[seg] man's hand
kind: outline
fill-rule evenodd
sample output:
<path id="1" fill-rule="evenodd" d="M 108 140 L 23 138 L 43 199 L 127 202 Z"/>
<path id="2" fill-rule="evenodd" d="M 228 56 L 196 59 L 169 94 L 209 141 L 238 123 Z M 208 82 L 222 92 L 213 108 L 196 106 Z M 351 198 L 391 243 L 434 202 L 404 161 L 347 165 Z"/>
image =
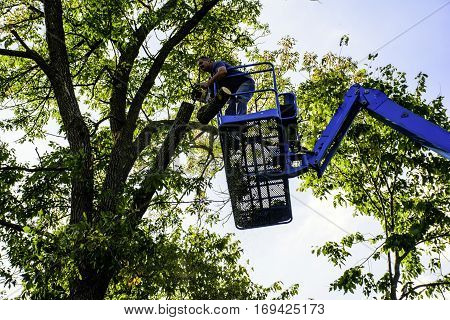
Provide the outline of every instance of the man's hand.
<path id="1" fill-rule="evenodd" d="M 205 82 L 203 82 L 199 84 L 201 88 L 206 89 L 210 86 L 209 82 L 207 81 Z"/>
<path id="2" fill-rule="evenodd" d="M 223 66 L 219 68 L 218 68 L 217 72 L 205 82 L 203 82 L 199 84 L 201 88 L 206 89 L 212 85 L 215 81 L 222 79 L 227 76 L 227 71 L 225 67 Z"/>

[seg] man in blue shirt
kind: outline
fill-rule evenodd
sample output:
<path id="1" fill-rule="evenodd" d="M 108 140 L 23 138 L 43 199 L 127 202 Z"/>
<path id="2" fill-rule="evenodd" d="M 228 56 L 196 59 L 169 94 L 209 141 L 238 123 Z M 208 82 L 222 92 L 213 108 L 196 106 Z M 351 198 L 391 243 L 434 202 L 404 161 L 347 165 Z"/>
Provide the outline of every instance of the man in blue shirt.
<path id="1" fill-rule="evenodd" d="M 234 95 L 229 99 L 227 108 L 225 111 L 225 115 L 242 115 L 247 113 L 247 105 L 254 93 L 248 91 L 255 91 L 255 84 L 253 79 L 247 74 L 234 68 L 229 64 L 223 61 L 214 61 L 208 57 L 203 56 L 198 59 L 198 67 L 203 71 L 212 74 L 208 81 L 201 83 L 200 86 L 205 89 L 212 88 L 215 82 L 217 89 L 224 87 L 228 88 Z"/>

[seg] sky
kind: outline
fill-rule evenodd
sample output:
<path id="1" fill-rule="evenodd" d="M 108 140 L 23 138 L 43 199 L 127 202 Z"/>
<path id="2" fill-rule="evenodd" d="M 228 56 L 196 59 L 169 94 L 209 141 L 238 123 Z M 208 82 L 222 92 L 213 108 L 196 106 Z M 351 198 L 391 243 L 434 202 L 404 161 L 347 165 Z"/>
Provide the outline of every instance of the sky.
<path id="1" fill-rule="evenodd" d="M 296 49 L 302 54 L 311 50 L 320 56 L 330 51 L 339 52 L 339 39 L 346 34 L 350 37 L 349 46 L 343 48 L 342 55 L 350 56 L 364 64 L 369 53 L 373 53 L 378 49 L 379 55 L 372 66 L 391 64 L 407 74 L 410 84 L 414 88 L 414 78 L 420 71 L 428 74 L 428 97 L 433 98 L 440 94 L 446 96 L 444 104 L 450 107 L 450 82 L 448 75 L 450 68 L 450 1 L 436 0 L 421 1 L 417 0 L 381 0 L 373 1 L 351 0 L 261 0 L 263 7 L 261 21 L 268 23 L 272 34 L 258 41 L 260 49 L 275 49 L 278 41 L 287 34 L 297 39 Z M 232 217 L 226 224 L 217 226 L 213 229 L 220 233 L 235 233 L 243 248 L 243 261 L 248 259 L 253 268 L 252 277 L 255 282 L 267 285 L 279 280 L 287 287 L 295 283 L 300 283 L 300 293 L 296 298 L 307 299 L 359 299 L 364 297 L 360 291 L 347 295 L 337 292 L 329 292 L 329 284 L 339 277 L 342 271 L 328 263 L 325 258 L 312 255 L 311 248 L 332 240 L 336 241 L 347 234 L 359 231 L 365 234 L 377 234 L 381 227 L 369 217 L 354 217 L 352 208 L 335 208 L 328 202 L 315 199 L 310 192 L 296 192 L 300 180 L 291 178 L 290 185 L 293 221 L 287 225 L 243 231 L 236 230 Z M 349 260 L 347 267 L 360 263 L 372 252 L 370 247 L 360 246 L 352 250 L 353 255 Z M 29 158 L 34 156 L 34 145 L 26 144 L 16 148 L 19 159 Z M 380 263 L 365 265 L 374 273 L 384 272 L 386 262 L 382 259 Z M 220 188 L 226 191 L 225 173 L 221 171 L 214 182 Z M 300 72 L 291 76 L 296 83 L 304 80 Z M 10 135 L 6 140 L 13 141 L 21 135 Z M 228 205 L 223 212 L 224 216 L 232 212 Z M 420 279 L 425 282 L 429 274 Z"/>
<path id="2" fill-rule="evenodd" d="M 346 34 L 350 37 L 349 46 L 343 48 L 342 55 L 350 56 L 363 65 L 369 53 L 380 53 L 372 66 L 391 64 L 406 73 L 411 89 L 415 86 L 414 77 L 420 72 L 428 73 L 428 98 L 434 98 L 439 95 L 445 95 L 444 105 L 450 106 L 450 81 L 448 75 L 450 68 L 450 1 L 435 0 L 423 1 L 399 0 L 395 1 L 327 0 L 314 1 L 304 0 L 262 0 L 263 7 L 261 21 L 268 23 L 272 35 L 260 40 L 260 49 L 274 49 L 281 38 L 287 35 L 294 37 L 297 41 L 296 49 L 302 54 L 312 51 L 321 56 L 330 51 L 339 53 L 339 39 Z M 334 208 L 330 202 L 315 199 L 310 192 L 297 192 L 299 179 L 290 179 L 290 185 L 293 221 L 287 225 L 242 231 L 236 230 L 232 218 L 225 225 L 214 228 L 219 232 L 234 232 L 244 248 L 244 260 L 248 259 L 253 268 L 252 277 L 254 281 L 268 285 L 280 279 L 287 287 L 295 283 L 300 283 L 300 292 L 296 299 L 360 299 L 364 297 L 361 291 L 345 295 L 341 292 L 329 292 L 329 285 L 344 271 L 334 267 L 323 257 L 317 257 L 311 253 L 311 249 L 328 241 L 337 241 L 347 234 L 358 231 L 364 234 L 378 234 L 380 227 L 377 222 L 367 217 L 353 217 L 353 208 Z M 372 247 L 360 246 L 352 250 L 352 255 L 345 268 L 360 264 L 372 251 Z M 366 268 L 377 275 L 386 271 L 386 261 L 382 258 L 379 263 L 365 264 Z M 221 185 L 226 184 L 223 171 L 215 183 Z M 304 79 L 300 73 L 291 77 L 298 82 Z M 424 284 L 431 276 L 427 274 L 419 280 Z M 230 214 L 231 208 L 226 206 L 224 214 Z M 450 267 L 448 263 L 444 265 L 448 273 Z"/>

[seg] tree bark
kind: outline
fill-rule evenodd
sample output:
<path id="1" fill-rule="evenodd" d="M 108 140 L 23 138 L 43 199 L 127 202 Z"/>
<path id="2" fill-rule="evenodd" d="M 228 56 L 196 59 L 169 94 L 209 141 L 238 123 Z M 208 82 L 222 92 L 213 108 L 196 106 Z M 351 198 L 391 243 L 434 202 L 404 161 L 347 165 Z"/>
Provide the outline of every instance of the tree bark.
<path id="1" fill-rule="evenodd" d="M 72 153 L 75 158 L 77 165 L 72 171 L 71 186 L 71 214 L 70 223 L 73 224 L 82 220 L 85 213 L 89 219 L 92 217 L 93 205 L 93 162 L 89 131 L 80 111 L 76 97 L 71 76 L 65 39 L 62 14 L 63 14 L 61 0 L 45 0 L 44 5 L 46 32 L 46 36 L 50 59 L 50 67 L 53 73 L 50 79 L 51 84 L 54 91 L 60 113 L 64 126 Z"/>
<path id="2" fill-rule="evenodd" d="M 104 298 L 110 281 L 119 271 L 120 267 L 116 265 L 111 251 L 106 251 L 101 257 L 99 261 L 96 261 L 96 265 L 104 265 L 101 269 L 95 268 L 92 261 L 80 261 L 79 270 L 81 277 L 71 285 L 70 299 L 92 299 L 96 300 Z M 165 171 L 174 155 L 176 150 L 189 128 L 188 124 L 194 110 L 194 105 L 187 103 L 182 103 L 179 111 L 169 131 L 157 156 L 157 164 L 151 173 L 159 173 Z M 146 210 L 156 190 L 154 187 L 148 189 L 149 181 L 153 178 L 151 174 L 145 178 L 141 188 L 135 196 L 135 209 L 130 217 L 130 222 L 136 227 Z M 126 164 L 117 163 L 119 172 L 124 172 L 123 170 L 130 170 L 135 161 L 131 159 L 139 153 L 133 151 L 133 154 L 124 155 L 122 159 L 129 159 Z M 109 206 L 112 210 L 116 203 L 115 197 L 110 195 L 103 204 L 103 210 Z M 125 179 L 128 174 L 124 174 Z"/>
<path id="3" fill-rule="evenodd" d="M 399 256 L 399 254 L 396 250 L 395 254 L 394 265 L 394 274 L 391 285 L 390 295 L 390 299 L 393 300 L 397 300 L 397 289 L 401 273 L 400 268 L 401 260 Z"/>
<path id="4" fill-rule="evenodd" d="M 81 279 L 79 279 L 71 285 L 70 295 L 70 299 L 77 300 L 101 300 L 105 297 L 109 284 L 111 280 L 115 274 L 114 270 L 98 270 L 89 265 L 85 268 L 78 268 L 81 275 Z M 102 261 L 105 265 L 109 265 L 113 259 L 110 257 L 103 261 Z"/>

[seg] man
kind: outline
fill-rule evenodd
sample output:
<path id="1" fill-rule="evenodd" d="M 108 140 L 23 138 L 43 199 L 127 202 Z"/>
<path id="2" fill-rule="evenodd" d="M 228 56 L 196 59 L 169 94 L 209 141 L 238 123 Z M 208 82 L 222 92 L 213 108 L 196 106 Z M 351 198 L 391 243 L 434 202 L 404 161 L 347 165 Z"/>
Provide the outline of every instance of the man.
<path id="1" fill-rule="evenodd" d="M 225 115 L 242 115 L 247 113 L 247 105 L 254 93 L 249 91 L 255 91 L 255 84 L 253 79 L 248 75 L 238 70 L 232 68 L 234 67 L 224 61 L 214 61 L 208 57 L 203 56 L 198 59 L 198 66 L 203 72 L 207 72 L 211 74 L 211 76 L 208 81 L 201 83 L 200 86 L 205 89 L 212 88 L 215 82 L 217 89 L 224 87 L 228 88 L 232 93 L 236 95 L 231 97 L 228 102 L 228 106 L 225 111 Z"/>

